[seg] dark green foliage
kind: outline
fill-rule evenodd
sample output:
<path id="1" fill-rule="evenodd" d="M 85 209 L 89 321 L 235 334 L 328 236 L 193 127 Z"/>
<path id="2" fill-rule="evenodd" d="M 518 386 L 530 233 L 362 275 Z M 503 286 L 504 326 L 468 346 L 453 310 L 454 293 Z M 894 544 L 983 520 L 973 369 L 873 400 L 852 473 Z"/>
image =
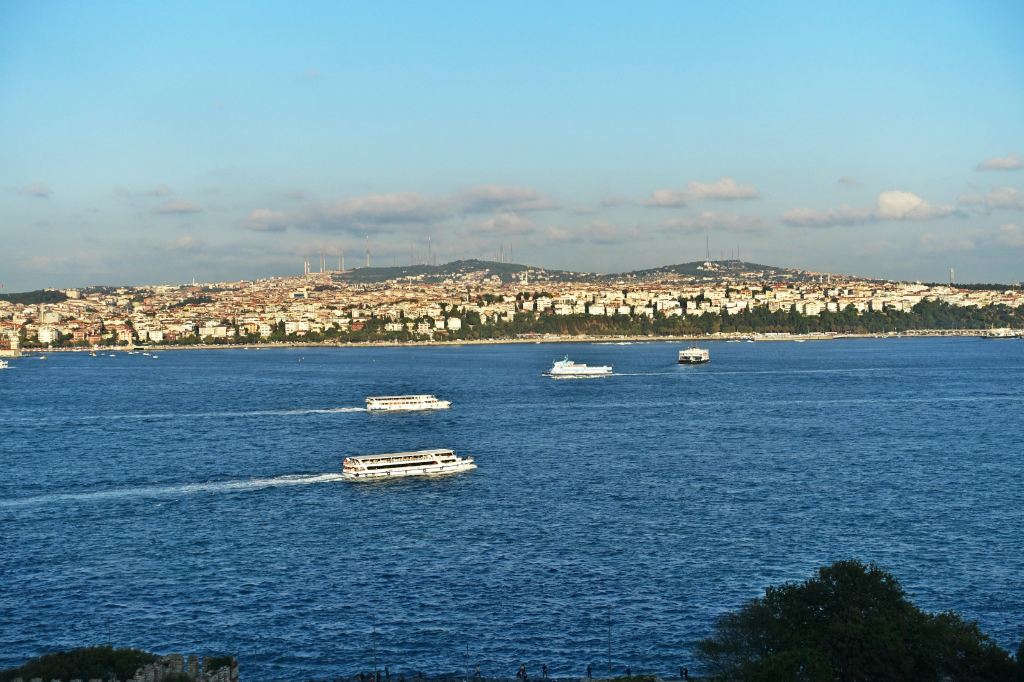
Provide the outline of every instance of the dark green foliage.
<path id="1" fill-rule="evenodd" d="M 8 301 L 12 303 L 27 305 L 59 303 L 67 300 L 67 296 L 61 291 L 53 290 L 37 290 L 28 292 L 0 294 L 0 300 Z"/>
<path id="2" fill-rule="evenodd" d="M 171 304 L 170 308 L 177 308 L 192 305 L 198 305 L 214 303 L 215 299 L 211 296 L 207 295 L 198 295 L 200 296 L 189 297 L 175 303 Z"/>
<path id="3" fill-rule="evenodd" d="M 841 681 L 926 680 L 991 681 L 1014 680 L 1020 671 L 1016 663 L 972 623 L 966 622 L 954 613 L 927 614 L 909 602 L 898 580 L 875 565 L 849 559 L 818 570 L 816 576 L 802 583 L 767 588 L 765 596 L 716 621 L 714 636 L 699 643 L 698 652 L 719 679 L 760 681 L 777 680 L 832 680 Z"/>
<path id="4" fill-rule="evenodd" d="M 1022 284 L 1016 283 L 1009 284 L 1003 283 L 975 283 L 971 284 L 957 283 L 954 286 L 959 289 L 981 291 L 979 290 L 996 291 L 1019 290 Z M 939 282 L 937 283 L 926 283 L 926 286 L 932 287 L 943 286 L 948 286 L 948 283 Z"/>
<path id="5" fill-rule="evenodd" d="M 47 681 L 58 679 L 65 681 L 75 678 L 88 679 L 93 678 L 108 679 L 113 672 L 120 679 L 128 679 L 141 667 L 156 660 L 157 656 L 143 651 L 129 648 L 115 649 L 110 646 L 98 646 L 48 654 L 31 660 L 21 667 L 0 672 L 0 682 L 7 682 L 19 677 L 26 679 L 41 678 Z"/>

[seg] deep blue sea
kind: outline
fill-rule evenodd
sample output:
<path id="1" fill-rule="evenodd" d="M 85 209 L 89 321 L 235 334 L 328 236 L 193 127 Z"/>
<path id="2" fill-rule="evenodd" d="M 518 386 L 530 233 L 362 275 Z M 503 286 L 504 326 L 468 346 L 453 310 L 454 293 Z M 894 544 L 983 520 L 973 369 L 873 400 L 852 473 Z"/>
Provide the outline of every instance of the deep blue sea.
<path id="1" fill-rule="evenodd" d="M 1012 651 L 1024 635 L 1024 342 L 936 338 L 709 344 L 713 361 L 705 366 L 677 366 L 678 343 L 463 346 L 418 348 L 160 351 L 159 356 L 63 354 L 16 359 L 0 378 L 0 669 L 57 648 L 108 642 L 162 652 L 236 652 L 246 680 L 322 679 L 388 665 L 391 671 L 463 671 L 479 664 L 484 675 L 512 676 L 522 661 L 534 676 L 545 662 L 556 676 L 580 676 L 589 662 L 603 675 L 610 648 L 616 671 L 674 673 L 682 664 L 699 671 L 691 650 L 719 615 L 759 596 L 766 585 L 807 578 L 819 566 L 850 556 L 875 561 L 898 576 L 916 604 L 930 610 L 956 609 Z M 446 479 L 356 483 L 339 480 L 344 455 L 447 446 L 478 458 L 478 470 Z M 450 412 L 371 415 L 359 409 L 366 395 L 431 392 L 455 402 Z M 578 362 L 615 365 L 615 377 L 573 381 L 548 380 L 540 374 L 565 353 Z"/>

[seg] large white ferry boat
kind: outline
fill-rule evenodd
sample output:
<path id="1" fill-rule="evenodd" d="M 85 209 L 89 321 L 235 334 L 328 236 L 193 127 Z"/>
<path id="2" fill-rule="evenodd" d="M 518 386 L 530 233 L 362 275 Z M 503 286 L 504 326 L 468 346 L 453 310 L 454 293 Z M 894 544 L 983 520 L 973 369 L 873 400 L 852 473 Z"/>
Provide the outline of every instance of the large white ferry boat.
<path id="1" fill-rule="evenodd" d="M 606 376 L 612 373 L 612 366 L 589 366 L 585 364 L 578 364 L 570 360 L 567 355 L 563 360 L 559 360 L 555 361 L 552 367 L 545 375 L 555 378 L 581 378 L 602 376 Z"/>
<path id="2" fill-rule="evenodd" d="M 366 410 L 371 411 L 411 411 L 449 409 L 452 401 L 440 400 L 434 395 L 406 395 L 404 396 L 379 396 L 366 398 Z"/>
<path id="3" fill-rule="evenodd" d="M 459 457 L 451 449 L 432 449 L 428 450 L 361 456 L 345 457 L 342 467 L 343 479 L 366 480 L 412 476 L 433 476 L 453 474 L 475 469 L 476 465 L 472 457 Z"/>
<path id="4" fill-rule="evenodd" d="M 678 356 L 678 364 L 701 364 L 709 362 L 710 355 L 708 350 L 695 347 L 680 350 Z"/>

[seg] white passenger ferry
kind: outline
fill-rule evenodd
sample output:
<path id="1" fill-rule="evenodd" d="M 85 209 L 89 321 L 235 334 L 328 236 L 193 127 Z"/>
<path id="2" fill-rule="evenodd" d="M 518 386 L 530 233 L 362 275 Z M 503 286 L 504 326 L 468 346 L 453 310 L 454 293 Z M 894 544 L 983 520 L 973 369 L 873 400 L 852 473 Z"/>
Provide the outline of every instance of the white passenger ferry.
<path id="1" fill-rule="evenodd" d="M 433 476 L 453 474 L 475 469 L 476 465 L 472 457 L 459 457 L 451 449 L 432 449 L 428 450 L 361 456 L 345 457 L 342 467 L 342 475 L 344 479 L 359 480 L 366 480 L 412 476 Z"/>
<path id="2" fill-rule="evenodd" d="M 701 364 L 709 362 L 710 355 L 708 350 L 695 347 L 692 347 L 678 352 L 678 364 Z"/>
<path id="3" fill-rule="evenodd" d="M 449 409 L 452 401 L 440 400 L 434 395 L 406 395 L 404 396 L 379 396 L 366 398 L 366 410 L 371 411 L 411 411 Z"/>
<path id="4" fill-rule="evenodd" d="M 9 364 L 6 360 L 0 359 L 0 369 L 5 369 L 9 368 Z"/>
<path id="5" fill-rule="evenodd" d="M 583 378 L 603 376 L 609 376 L 612 372 L 612 366 L 589 366 L 585 364 L 578 364 L 570 360 L 566 357 L 562 360 L 555 361 L 552 367 L 545 375 L 555 378 Z"/>

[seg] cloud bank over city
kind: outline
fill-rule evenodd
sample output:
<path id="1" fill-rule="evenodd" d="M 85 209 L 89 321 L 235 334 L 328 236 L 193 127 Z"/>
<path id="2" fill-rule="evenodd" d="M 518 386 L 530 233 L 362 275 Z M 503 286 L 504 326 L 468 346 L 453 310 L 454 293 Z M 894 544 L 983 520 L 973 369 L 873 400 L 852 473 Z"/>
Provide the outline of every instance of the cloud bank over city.
<path id="1" fill-rule="evenodd" d="M 315 3 L 296 13 L 269 6 L 241 29 L 231 11 L 190 6 L 154 25 L 152 7 L 126 7 L 125 25 L 110 26 L 99 6 L 17 7 L 0 26 L 0 143 L 0 279 L 5 291 L 94 284 L 231 280 L 294 273 L 319 252 L 378 265 L 500 255 L 543 267 L 608 272 L 737 255 L 754 262 L 899 279 L 940 279 L 951 265 L 968 281 L 1015 281 L 1024 278 L 1024 91 L 1024 50 L 1011 27 L 1024 23 L 1024 9 L 1014 4 L 969 7 L 942 2 L 923 13 L 896 7 L 887 26 L 875 21 L 882 4 L 824 10 L 809 21 L 796 8 L 660 7 L 657 20 L 618 8 L 571 5 L 550 8 L 541 20 L 513 7 L 477 7 L 450 20 L 395 4 L 368 9 Z M 73 28 L 89 60 L 54 37 Z M 122 57 L 142 50 L 149 56 L 144 76 Z M 154 26 L 152 36 L 129 31 L 132 21 Z M 987 79 L 948 78 L 952 72 L 987 73 Z M 962 50 L 938 49 L 954 33 Z M 580 10 L 593 19 L 584 27 L 575 20 Z"/>

